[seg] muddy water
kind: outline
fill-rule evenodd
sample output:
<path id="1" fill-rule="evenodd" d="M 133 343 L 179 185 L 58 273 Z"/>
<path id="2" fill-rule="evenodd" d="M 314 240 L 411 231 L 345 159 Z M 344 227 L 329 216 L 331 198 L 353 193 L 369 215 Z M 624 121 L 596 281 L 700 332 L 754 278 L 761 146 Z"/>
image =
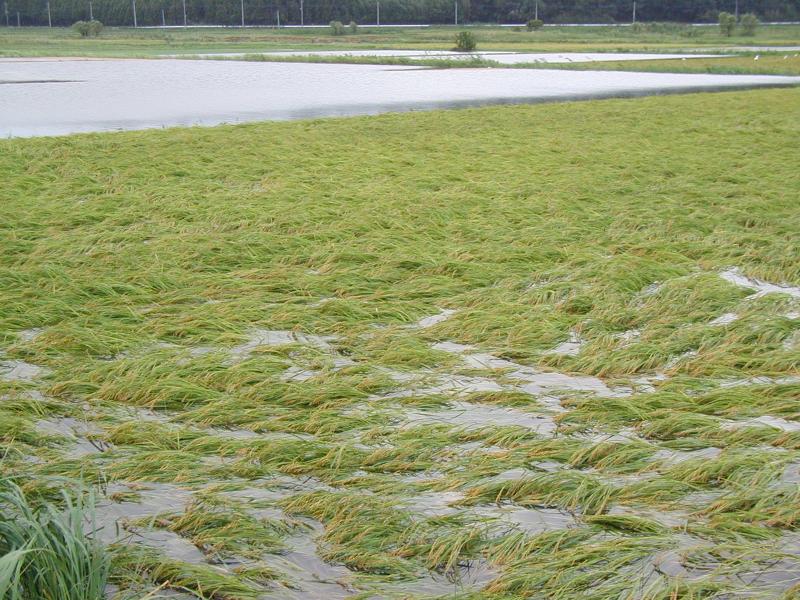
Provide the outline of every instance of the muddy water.
<path id="1" fill-rule="evenodd" d="M 35 365 L 22 360 L 0 360 L 0 381 L 17 382 L 31 382 L 49 372 L 46 368 Z"/>
<path id="2" fill-rule="evenodd" d="M 35 425 L 38 431 L 45 434 L 52 434 L 66 438 L 72 442 L 71 446 L 64 454 L 68 457 L 79 457 L 109 450 L 113 447 L 106 442 L 96 438 L 104 433 L 102 429 L 91 423 L 72 418 L 67 417 L 63 418 L 40 419 Z"/>
<path id="3" fill-rule="evenodd" d="M 473 347 L 449 342 L 442 342 L 434 345 L 434 349 L 462 355 L 466 367 L 477 369 L 508 370 L 504 374 L 506 378 L 521 382 L 520 389 L 533 395 L 552 393 L 559 391 L 567 391 L 590 392 L 602 397 L 609 397 L 628 394 L 628 390 L 611 390 L 601 379 L 590 376 L 574 376 L 556 372 L 547 372 L 499 358 L 490 354 L 472 352 Z"/>
<path id="4" fill-rule="evenodd" d="M 403 412 L 402 417 L 408 426 L 443 423 L 465 428 L 479 428 L 489 426 L 515 426 L 527 428 L 538 434 L 550 436 L 556 431 L 557 425 L 552 416 L 540 414 L 532 414 L 511 408 L 455 401 L 449 404 L 445 409 L 434 411 L 420 411 L 412 410 Z"/>
<path id="5" fill-rule="evenodd" d="M 719 273 L 720 277 L 729 282 L 741 287 L 755 291 L 751 298 L 758 298 L 768 294 L 777 293 L 790 295 L 795 298 L 800 298 L 800 287 L 795 287 L 787 285 L 775 284 L 766 282 L 745 276 L 739 268 L 731 268 Z"/>
<path id="6" fill-rule="evenodd" d="M 511 103 L 522 103 L 627 96 L 764 86 L 797 85 L 799 77 L 711 75 L 508 69 L 459 69 L 443 70 L 367 65 L 354 65 L 191 60 L 24 60 L 0 59 L 0 108 L 0 137 L 58 135 L 78 132 L 154 128 L 181 125 L 208 125 L 265 120 L 278 120 Z M 58 80 L 54 83 L 30 83 Z"/>

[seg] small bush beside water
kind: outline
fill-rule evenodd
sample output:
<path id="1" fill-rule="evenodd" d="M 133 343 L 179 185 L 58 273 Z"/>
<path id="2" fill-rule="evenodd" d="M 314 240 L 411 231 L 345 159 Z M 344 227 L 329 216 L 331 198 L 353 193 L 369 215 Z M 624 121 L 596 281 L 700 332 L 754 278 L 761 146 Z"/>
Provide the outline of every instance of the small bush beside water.
<path id="1" fill-rule="evenodd" d="M 80 20 L 72 25 L 72 29 L 79 33 L 81 37 L 97 37 L 103 29 L 103 23 L 97 20 L 85 21 Z"/>
<path id="2" fill-rule="evenodd" d="M 477 42 L 475 36 L 471 32 L 465 31 L 458 32 L 455 37 L 455 51 L 468 52 L 475 50 L 477 46 Z"/>
<path id="3" fill-rule="evenodd" d="M 104 547 L 87 535 L 85 524 L 91 521 L 94 503 L 91 495 L 86 501 L 78 493 L 62 492 L 62 507 L 47 503 L 33 504 L 18 486 L 8 480 L 0 480 L 0 597 L 4 600 L 103 600 L 110 567 L 110 558 Z"/>
<path id="4" fill-rule="evenodd" d="M 356 22 L 351 20 L 348 26 L 351 34 L 358 34 L 358 26 Z"/>

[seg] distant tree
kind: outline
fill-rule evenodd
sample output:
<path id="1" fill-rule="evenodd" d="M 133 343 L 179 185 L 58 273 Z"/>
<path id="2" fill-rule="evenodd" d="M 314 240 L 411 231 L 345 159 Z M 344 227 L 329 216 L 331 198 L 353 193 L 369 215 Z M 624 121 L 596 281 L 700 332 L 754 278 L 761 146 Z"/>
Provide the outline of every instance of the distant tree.
<path id="1" fill-rule="evenodd" d="M 331 21 L 329 25 L 332 35 L 337 36 L 345 35 L 346 31 L 344 25 L 339 21 Z"/>
<path id="2" fill-rule="evenodd" d="M 456 42 L 455 51 L 470 52 L 476 49 L 477 45 L 477 42 L 474 35 L 468 31 L 461 31 L 455 35 L 455 44 Z"/>
<path id="3" fill-rule="evenodd" d="M 719 25 L 721 33 L 726 36 L 730 37 L 734 32 L 736 25 L 736 17 L 728 12 L 720 12 L 718 18 Z"/>
<path id="4" fill-rule="evenodd" d="M 348 26 L 350 31 L 350 33 L 354 34 L 358 33 L 358 26 L 356 22 L 351 20 Z"/>
<path id="5" fill-rule="evenodd" d="M 756 15 L 752 13 L 748 13 L 741 17 L 741 23 L 742 31 L 743 35 L 750 36 L 755 35 L 756 30 L 759 24 L 759 21 Z"/>
<path id="6" fill-rule="evenodd" d="M 538 13 L 548 24 L 571 23 L 621 23 L 630 21 L 632 0 L 458 0 L 459 22 L 521 24 L 524 31 L 526 21 Z M 639 0 L 637 6 L 637 21 L 679 23 L 716 22 L 722 7 L 733 7 L 733 0 Z M 385 23 L 430 24 L 452 24 L 454 17 L 453 0 L 380 0 L 381 21 Z M 336 19 L 345 24 L 346 34 L 348 22 L 364 23 L 375 22 L 375 0 L 320 0 L 304 4 L 305 23 L 328 23 Z M 235 25 L 241 20 L 241 0 L 185 0 L 188 20 L 191 24 Z M 300 24 L 299 0 L 246 0 L 245 5 L 246 21 L 255 25 L 273 25 L 279 11 L 281 24 Z M 183 23 L 183 12 L 180 0 L 136 0 L 138 21 L 141 26 L 161 24 L 161 10 L 164 9 L 167 22 Z M 800 0 L 751 0 L 745 4 L 747 11 L 756 9 L 760 21 L 800 21 Z M 132 0 L 95 0 L 93 4 L 93 16 L 108 26 L 126 26 L 132 23 Z M 89 21 L 88 0 L 50 0 L 53 26 L 69 26 L 79 20 Z M 49 20 L 45 0 L 2 0 L 7 3 L 10 16 L 19 11 L 23 24 L 46 26 Z M 734 31 L 741 34 L 744 29 L 737 26 Z M 704 30 L 687 30 L 694 34 Z"/>

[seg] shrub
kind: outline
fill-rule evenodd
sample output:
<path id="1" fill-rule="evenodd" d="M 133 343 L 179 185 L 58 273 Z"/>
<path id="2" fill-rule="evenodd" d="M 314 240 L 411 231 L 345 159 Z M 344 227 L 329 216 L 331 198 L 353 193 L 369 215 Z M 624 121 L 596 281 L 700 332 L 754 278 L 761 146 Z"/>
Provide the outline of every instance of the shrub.
<path id="1" fill-rule="evenodd" d="M 337 36 L 345 35 L 346 31 L 344 25 L 339 21 L 330 21 L 330 27 L 332 35 Z"/>
<path id="2" fill-rule="evenodd" d="M 474 35 L 470 32 L 466 31 L 461 31 L 455 35 L 455 51 L 468 52 L 475 50 L 477 46 L 477 42 Z"/>
<path id="3" fill-rule="evenodd" d="M 87 21 L 80 20 L 73 24 L 72 27 L 82 37 L 98 37 L 103 28 L 103 24 L 99 21 L 95 20 Z"/>
<path id="4" fill-rule="evenodd" d="M 90 20 L 89 23 L 89 35 L 93 37 L 99 36 L 102 31 L 104 27 L 103 23 L 97 20 Z"/>
<path id="5" fill-rule="evenodd" d="M 350 33 L 354 34 L 358 33 L 358 26 L 356 22 L 354 21 L 350 21 L 349 26 Z"/>
<path id="6" fill-rule="evenodd" d="M 103 600 L 110 567 L 110 557 L 104 547 L 92 537 L 93 531 L 85 531 L 85 523 L 93 523 L 93 496 L 85 502 L 79 493 L 62 492 L 63 507 L 50 504 L 32 505 L 18 486 L 6 479 L 0 482 L 0 572 L 0 597 L 9 600 L 48 599 L 71 600 Z"/>
<path id="7" fill-rule="evenodd" d="M 718 20 L 721 33 L 726 36 L 731 36 L 735 30 L 736 24 L 736 17 L 728 12 L 720 12 L 719 15 Z"/>
<path id="8" fill-rule="evenodd" d="M 527 22 L 526 26 L 528 31 L 532 31 L 541 29 L 545 23 L 540 19 L 532 19 Z"/>
<path id="9" fill-rule="evenodd" d="M 759 24 L 759 21 L 756 15 L 752 13 L 748 13 L 741 17 L 741 24 L 743 35 L 750 36 L 755 35 L 756 30 Z"/>
<path id="10" fill-rule="evenodd" d="M 88 22 L 81 20 L 79 20 L 72 25 L 72 29 L 81 35 L 81 37 L 89 37 L 89 31 Z"/>

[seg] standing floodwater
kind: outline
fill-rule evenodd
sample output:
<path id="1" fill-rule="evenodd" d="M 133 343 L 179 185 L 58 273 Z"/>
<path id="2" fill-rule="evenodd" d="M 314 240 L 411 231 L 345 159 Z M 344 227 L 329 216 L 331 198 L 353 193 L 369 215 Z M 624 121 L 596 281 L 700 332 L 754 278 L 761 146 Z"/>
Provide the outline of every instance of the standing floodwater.
<path id="1" fill-rule="evenodd" d="M 0 136 L 58 135 L 76 132 L 153 128 L 167 126 L 295 119 L 324 116 L 371 114 L 383 112 L 478 105 L 653 94 L 686 91 L 799 84 L 799 77 L 710 75 L 510 69 L 425 69 L 395 66 L 188 60 L 10 60 L 0 61 Z"/>

